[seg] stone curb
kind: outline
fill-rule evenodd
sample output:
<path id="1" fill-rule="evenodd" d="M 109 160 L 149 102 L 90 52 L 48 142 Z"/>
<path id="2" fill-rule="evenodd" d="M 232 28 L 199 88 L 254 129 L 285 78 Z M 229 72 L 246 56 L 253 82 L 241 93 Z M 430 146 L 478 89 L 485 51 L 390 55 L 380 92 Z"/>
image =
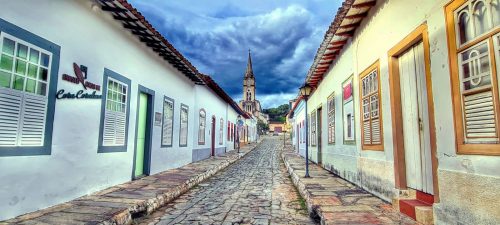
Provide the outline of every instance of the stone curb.
<path id="1" fill-rule="evenodd" d="M 322 219 L 321 213 L 318 212 L 319 205 L 313 205 L 310 194 L 307 190 L 305 184 L 301 181 L 301 177 L 296 173 L 295 173 L 293 168 L 287 160 L 286 153 L 287 155 L 286 150 L 282 149 L 281 154 L 281 156 L 287 170 L 291 177 L 292 181 L 297 188 L 300 194 L 304 199 L 306 202 L 307 207 L 309 214 L 314 220 L 318 220 L 318 216 L 321 224 L 325 224 L 325 221 L 323 217 Z"/>
<path id="2" fill-rule="evenodd" d="M 392 205 L 373 195 L 359 187 L 341 178 L 334 175 L 313 163 L 310 164 L 310 173 L 313 178 L 304 178 L 305 171 L 302 166 L 297 167 L 299 159 L 305 163 L 305 159 L 294 152 L 283 148 L 281 152 L 281 156 L 287 170 L 291 177 L 292 181 L 305 201 L 308 209 L 309 215 L 316 221 L 323 225 L 330 224 L 417 224 L 417 222 L 393 209 Z"/>
<path id="3" fill-rule="evenodd" d="M 51 221 L 57 221 L 63 223 L 67 223 L 71 222 L 79 224 L 118 225 L 124 225 L 131 224 L 134 217 L 149 214 L 172 201 L 189 190 L 193 187 L 214 175 L 245 156 L 254 149 L 261 143 L 262 138 L 256 143 L 251 145 L 247 145 L 241 148 L 249 148 L 248 150 L 242 151 L 238 154 L 235 150 L 226 155 L 215 157 L 216 161 L 224 157 L 223 161 L 201 173 L 194 176 L 174 187 L 170 187 L 150 198 L 142 199 L 119 199 L 115 202 L 111 201 L 98 201 L 104 195 L 112 193 L 121 189 L 127 185 L 146 183 L 150 180 L 155 179 L 155 176 L 170 171 L 170 170 L 115 186 L 106 189 L 74 200 L 37 211 L 29 213 L 4 221 L 0 221 L 0 225 L 15 224 L 50 224 L 50 222 L 44 222 L 36 220 L 43 216 L 57 214 L 56 219 Z M 113 203 L 119 205 L 110 215 L 87 214 L 75 212 L 70 214 L 70 218 L 64 218 L 65 210 L 73 206 L 78 206 L 78 202 L 85 202 L 91 201 L 110 204 Z M 173 170 L 181 170 L 184 168 L 190 168 L 196 165 L 214 159 L 206 159 L 201 161 L 195 162 Z M 85 218 L 90 218 L 92 215 L 91 222 L 85 221 Z M 86 214 L 81 218 L 74 217 L 82 214 Z"/>

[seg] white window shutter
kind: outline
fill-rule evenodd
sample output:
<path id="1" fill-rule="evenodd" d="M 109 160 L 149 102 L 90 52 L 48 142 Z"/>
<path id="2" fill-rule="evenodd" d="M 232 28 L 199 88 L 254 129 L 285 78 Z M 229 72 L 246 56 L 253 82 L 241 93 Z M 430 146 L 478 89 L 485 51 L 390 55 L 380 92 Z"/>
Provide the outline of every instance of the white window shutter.
<path id="1" fill-rule="evenodd" d="M 120 146 L 124 146 L 125 144 L 126 119 L 126 113 L 116 112 L 116 120 L 115 124 L 116 128 L 115 133 L 116 131 L 115 138 L 115 145 Z"/>
<path id="2" fill-rule="evenodd" d="M 19 122 L 21 118 L 22 107 L 22 98 L 23 94 L 15 91 L 0 88 L 0 146 L 4 147 L 11 146 L 13 147 L 17 145 L 18 135 Z"/>
<path id="3" fill-rule="evenodd" d="M 103 146 L 124 146 L 125 144 L 126 117 L 126 113 L 116 112 L 106 110 L 105 115 L 103 131 Z"/>
<path id="4" fill-rule="evenodd" d="M 363 142 L 366 146 L 367 145 L 371 144 L 371 132 L 370 121 L 368 120 L 363 122 Z"/>
<path id="5" fill-rule="evenodd" d="M 372 119 L 371 124 L 372 131 L 371 132 L 372 137 L 371 144 L 381 144 L 381 137 L 380 126 L 380 122 L 379 118 L 375 119 Z"/>
<path id="6" fill-rule="evenodd" d="M 496 129 L 494 111 L 493 98 L 491 90 L 488 91 L 466 96 L 464 98 L 465 127 L 466 137 L 469 138 L 481 138 L 496 137 Z"/>
<path id="7" fill-rule="evenodd" d="M 24 94 L 23 104 L 22 109 L 22 121 L 20 125 L 20 139 L 18 145 L 23 146 L 43 146 L 44 140 L 45 124 L 46 120 L 47 108 L 47 98 L 44 96 L 38 96 L 30 94 Z"/>
<path id="8" fill-rule="evenodd" d="M 116 121 L 115 115 L 113 112 L 106 110 L 105 113 L 104 123 L 103 132 L 103 146 L 113 146 L 115 142 L 115 119 Z"/>

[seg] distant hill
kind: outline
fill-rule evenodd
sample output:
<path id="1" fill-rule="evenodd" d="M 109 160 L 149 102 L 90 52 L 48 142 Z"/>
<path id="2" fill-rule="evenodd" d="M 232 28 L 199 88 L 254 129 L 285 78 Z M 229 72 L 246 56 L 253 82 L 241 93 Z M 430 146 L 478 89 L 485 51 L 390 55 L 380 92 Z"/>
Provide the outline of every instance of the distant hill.
<path id="1" fill-rule="evenodd" d="M 285 117 L 289 111 L 290 109 L 289 104 L 284 104 L 277 107 L 278 108 L 273 108 L 263 109 L 263 113 L 268 114 L 269 116 L 270 121 L 279 122 L 285 122 Z"/>

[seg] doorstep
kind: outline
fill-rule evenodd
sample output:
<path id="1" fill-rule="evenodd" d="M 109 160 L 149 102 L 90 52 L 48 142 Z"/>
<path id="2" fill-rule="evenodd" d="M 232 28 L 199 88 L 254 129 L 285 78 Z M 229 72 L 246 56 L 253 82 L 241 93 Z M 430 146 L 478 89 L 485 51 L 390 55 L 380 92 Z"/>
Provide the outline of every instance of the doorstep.
<path id="1" fill-rule="evenodd" d="M 309 213 L 316 220 L 322 224 L 416 224 L 415 221 L 393 209 L 392 205 L 373 195 L 359 187 L 335 175 L 315 164 L 309 163 L 309 171 L 311 178 L 304 178 L 305 172 L 305 159 L 293 151 L 293 148 L 288 145 L 283 151 L 281 155 L 293 182 L 301 195 L 306 201 Z"/>
<path id="2" fill-rule="evenodd" d="M 434 224 L 433 215 L 433 210 L 434 196 L 420 191 L 411 189 L 405 190 L 398 190 L 399 196 L 393 199 L 393 207 L 396 209 L 420 223 L 426 225 L 430 225 Z"/>
<path id="3" fill-rule="evenodd" d="M 241 158 L 256 147 L 257 143 L 253 143 L 241 148 L 239 154 L 234 150 L 223 155 L 188 164 L 179 168 L 173 169 L 115 186 L 106 189 L 74 200 L 37 211 L 19 216 L 10 220 L 0 221 L 0 225 L 9 224 L 101 224 L 111 224 L 115 225 L 130 224 L 134 218 L 149 214 L 168 203 L 189 190 L 192 187 L 207 179 Z"/>

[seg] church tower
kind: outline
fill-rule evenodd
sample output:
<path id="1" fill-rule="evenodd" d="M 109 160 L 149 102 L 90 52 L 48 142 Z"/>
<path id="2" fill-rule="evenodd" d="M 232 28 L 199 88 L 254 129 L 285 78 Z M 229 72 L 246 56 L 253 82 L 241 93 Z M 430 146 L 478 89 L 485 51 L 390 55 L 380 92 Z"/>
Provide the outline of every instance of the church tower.
<path id="1" fill-rule="evenodd" d="M 243 83 L 243 99 L 244 101 L 253 102 L 255 101 L 255 78 L 253 72 L 251 54 L 249 49 L 247 67 L 245 73 Z"/>
<path id="2" fill-rule="evenodd" d="M 267 114 L 262 113 L 260 102 L 256 98 L 256 86 L 255 77 L 253 72 L 251 54 L 249 49 L 247 67 L 244 75 L 243 84 L 243 99 L 239 102 L 239 106 L 246 112 L 267 123 L 268 119 L 269 119 Z"/>

